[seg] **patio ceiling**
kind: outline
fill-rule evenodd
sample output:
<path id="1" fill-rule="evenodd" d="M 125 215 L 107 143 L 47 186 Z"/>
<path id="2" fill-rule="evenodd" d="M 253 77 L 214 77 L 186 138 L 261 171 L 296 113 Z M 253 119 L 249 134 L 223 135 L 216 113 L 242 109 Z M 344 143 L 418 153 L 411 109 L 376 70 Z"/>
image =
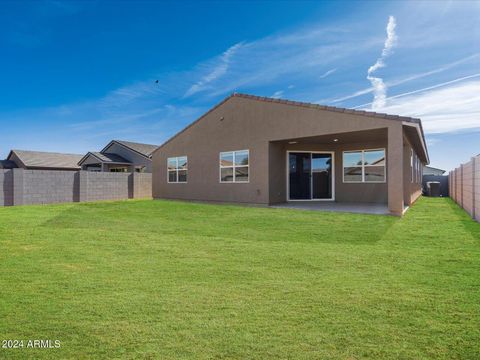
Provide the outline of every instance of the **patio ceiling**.
<path id="1" fill-rule="evenodd" d="M 387 138 L 387 128 L 383 128 L 381 129 L 375 129 L 341 133 L 324 135 L 315 136 L 302 138 L 293 138 L 276 141 L 274 143 L 284 143 L 286 144 L 294 142 L 298 144 L 334 144 L 368 142 Z"/>

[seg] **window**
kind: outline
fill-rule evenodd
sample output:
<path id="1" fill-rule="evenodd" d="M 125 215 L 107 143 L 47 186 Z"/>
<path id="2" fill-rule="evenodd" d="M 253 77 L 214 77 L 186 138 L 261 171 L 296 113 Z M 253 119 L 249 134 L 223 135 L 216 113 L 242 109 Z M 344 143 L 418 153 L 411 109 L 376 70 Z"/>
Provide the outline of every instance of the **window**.
<path id="1" fill-rule="evenodd" d="M 411 152 L 411 182 L 414 183 L 419 183 L 419 185 L 422 181 L 422 168 L 423 166 L 421 161 L 417 154 L 412 149 Z"/>
<path id="2" fill-rule="evenodd" d="M 411 160 L 410 158 L 411 162 L 411 183 L 415 182 L 414 181 L 414 153 L 412 148 L 411 151 Z"/>
<path id="3" fill-rule="evenodd" d="M 220 182 L 249 182 L 249 150 L 240 150 L 242 151 L 221 152 L 220 155 L 219 168 L 220 166 Z"/>
<path id="4" fill-rule="evenodd" d="M 343 154 L 343 182 L 353 182 L 351 183 L 362 182 L 366 183 L 373 182 L 385 182 L 385 163 L 386 165 L 385 156 L 385 149 L 376 149 L 374 150 L 346 151 Z"/>
<path id="5" fill-rule="evenodd" d="M 128 169 L 124 167 L 114 167 L 109 169 L 110 172 L 128 172 Z"/>
<path id="6" fill-rule="evenodd" d="M 421 183 L 422 176 L 421 175 L 421 162 L 419 157 L 417 155 L 417 183 Z"/>
<path id="7" fill-rule="evenodd" d="M 168 174 L 168 183 L 187 183 L 187 156 L 182 156 L 180 157 L 176 157 L 168 158 L 167 162 Z"/>
<path id="8" fill-rule="evenodd" d="M 419 160 L 417 155 L 415 155 L 415 182 L 418 183 L 418 174 L 419 176 L 418 170 L 418 166 Z"/>
<path id="9" fill-rule="evenodd" d="M 419 159 L 417 155 L 415 153 L 415 162 L 416 166 L 415 171 L 416 175 L 415 182 L 418 183 L 419 173 L 418 169 Z"/>

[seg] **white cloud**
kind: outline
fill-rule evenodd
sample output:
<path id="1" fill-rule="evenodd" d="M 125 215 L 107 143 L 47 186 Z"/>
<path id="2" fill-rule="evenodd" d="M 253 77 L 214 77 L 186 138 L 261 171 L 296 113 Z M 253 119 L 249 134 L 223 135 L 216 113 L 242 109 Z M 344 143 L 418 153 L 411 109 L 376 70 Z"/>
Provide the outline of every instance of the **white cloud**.
<path id="1" fill-rule="evenodd" d="M 402 96 L 393 97 L 388 99 L 388 105 L 375 110 L 387 113 L 421 118 L 423 127 L 426 133 L 443 133 L 461 131 L 472 129 L 480 129 L 480 81 L 469 81 L 460 83 L 453 83 L 449 86 L 439 88 L 434 86 L 429 90 L 418 92 L 411 92 Z"/>
<path id="2" fill-rule="evenodd" d="M 435 69 L 419 73 L 413 74 L 403 78 L 395 80 L 387 81 L 386 84 L 387 88 L 391 88 L 400 85 L 416 80 L 440 73 L 472 60 L 477 60 L 480 56 L 480 54 L 477 53 L 450 63 L 445 64 Z M 329 99 L 325 99 L 317 102 L 322 103 L 334 104 L 341 102 L 361 96 L 370 93 L 374 91 L 374 87 L 369 87 L 355 92 L 351 94 L 337 98 Z M 359 106 L 365 106 L 364 104 Z"/>
<path id="3" fill-rule="evenodd" d="M 237 43 L 228 49 L 220 56 L 219 60 L 207 74 L 203 76 L 201 80 L 191 86 L 187 91 L 184 96 L 188 97 L 206 89 L 207 85 L 212 82 L 216 80 L 226 74 L 230 64 L 231 59 L 236 52 L 242 47 L 242 43 Z"/>
<path id="4" fill-rule="evenodd" d="M 413 90 L 411 91 L 395 95 L 385 99 L 390 101 L 390 100 L 409 95 L 418 94 L 416 93 L 424 92 L 428 90 L 431 90 L 455 83 L 461 82 L 472 78 L 480 77 L 480 73 L 476 73 L 478 74 L 474 74 L 459 78 L 445 82 L 433 85 L 425 88 Z M 370 101 L 369 103 L 363 104 L 354 107 L 350 107 L 353 109 L 364 108 L 372 104 Z"/>
<path id="5" fill-rule="evenodd" d="M 362 36 L 343 27 L 335 28 L 311 26 L 299 30 L 267 37 L 252 41 L 245 41 L 228 56 L 228 62 L 224 58 L 225 53 L 198 65 L 193 71 L 176 74 L 176 83 L 190 83 L 182 96 L 187 98 L 193 95 L 201 96 L 205 100 L 228 94 L 235 91 L 244 91 L 259 87 L 266 87 L 285 80 L 301 82 L 303 88 L 306 81 L 314 85 L 314 80 L 332 74 L 334 69 L 325 72 L 325 66 L 333 67 L 338 62 L 378 46 L 380 42 L 376 36 Z M 348 24 L 353 29 L 356 25 Z"/>
<path id="6" fill-rule="evenodd" d="M 374 65 L 370 66 L 367 72 L 367 78 L 371 83 L 373 88 L 374 96 L 374 100 L 372 104 L 372 109 L 376 109 L 385 105 L 386 93 L 387 88 L 382 78 L 372 76 L 376 70 L 386 66 L 385 63 L 385 59 L 390 55 L 395 44 L 396 44 L 397 38 L 395 31 L 396 26 L 396 22 L 394 17 L 390 15 L 388 22 L 386 30 L 387 36 L 381 56 L 377 60 Z"/>
<path id="7" fill-rule="evenodd" d="M 101 98 L 98 102 L 99 105 L 105 107 L 112 107 L 117 108 L 126 106 L 135 101 L 149 97 L 154 97 L 159 95 L 163 92 L 160 86 L 159 86 L 152 80 L 148 81 L 144 81 L 122 87 L 114 90 L 108 93 L 105 97 Z"/>
<path id="8" fill-rule="evenodd" d="M 441 142 L 442 141 L 438 138 L 433 138 L 427 137 L 426 140 L 427 146 L 432 147 L 430 146 L 434 146 L 436 144 Z"/>
<path id="9" fill-rule="evenodd" d="M 272 98 L 282 98 L 282 97 L 284 93 L 284 91 L 282 90 L 278 90 L 280 91 L 275 91 L 274 94 L 271 95 Z"/>
<path id="10" fill-rule="evenodd" d="M 332 68 L 334 69 L 331 69 L 327 71 L 319 77 L 321 78 L 325 78 L 330 75 L 334 73 L 335 71 L 336 73 L 337 68 Z"/>

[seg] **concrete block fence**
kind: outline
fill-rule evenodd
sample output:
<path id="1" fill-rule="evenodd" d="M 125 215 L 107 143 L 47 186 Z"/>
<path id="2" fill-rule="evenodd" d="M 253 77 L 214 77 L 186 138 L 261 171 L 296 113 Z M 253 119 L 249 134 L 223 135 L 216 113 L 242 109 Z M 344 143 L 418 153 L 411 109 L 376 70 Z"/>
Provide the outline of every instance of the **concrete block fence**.
<path id="1" fill-rule="evenodd" d="M 152 198 L 152 175 L 148 173 L 110 173 L 79 171 L 26 170 L 22 169 L 16 169 L 8 170 L 0 169 L 0 206 L 6 206 L 36 204 L 43 204 L 108 200 L 115 200 L 135 198 Z"/>
<path id="2" fill-rule="evenodd" d="M 475 220 L 480 221 L 480 154 L 479 156 L 474 157 L 468 162 L 449 172 L 449 189 L 451 198 L 475 219 Z"/>

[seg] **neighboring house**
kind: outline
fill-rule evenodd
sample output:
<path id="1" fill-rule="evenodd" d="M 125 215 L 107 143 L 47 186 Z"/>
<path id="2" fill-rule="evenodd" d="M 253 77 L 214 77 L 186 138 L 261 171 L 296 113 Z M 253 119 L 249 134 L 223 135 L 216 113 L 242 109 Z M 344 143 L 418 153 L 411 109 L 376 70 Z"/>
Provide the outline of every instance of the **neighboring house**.
<path id="1" fill-rule="evenodd" d="M 118 140 L 113 140 L 99 152 L 89 152 L 81 158 L 78 164 L 83 170 L 105 172 L 143 172 L 152 173 L 152 153 L 159 145 L 144 144 Z"/>
<path id="2" fill-rule="evenodd" d="M 0 169 L 4 169 L 6 170 L 10 169 L 17 168 L 17 164 L 16 166 L 15 162 L 8 160 L 0 160 Z"/>
<path id="3" fill-rule="evenodd" d="M 442 169 L 432 167 L 430 166 L 423 166 L 423 175 L 434 175 L 438 176 L 445 175 L 443 174 L 447 171 Z"/>
<path id="4" fill-rule="evenodd" d="M 399 215 L 421 195 L 421 167 L 429 162 L 422 126 L 419 119 L 317 105 L 313 104 L 239 94 L 232 94 L 153 152 L 153 197 L 159 198 L 263 204 L 267 205 L 291 201 L 321 201 L 386 203 L 391 214 Z"/>
<path id="5" fill-rule="evenodd" d="M 80 166 L 78 166 L 78 162 L 82 157 L 82 155 L 76 154 L 55 153 L 49 152 L 30 151 L 22 150 L 11 150 L 6 160 L 15 164 L 19 168 L 34 170 L 58 170 L 75 171 L 80 170 Z"/>

